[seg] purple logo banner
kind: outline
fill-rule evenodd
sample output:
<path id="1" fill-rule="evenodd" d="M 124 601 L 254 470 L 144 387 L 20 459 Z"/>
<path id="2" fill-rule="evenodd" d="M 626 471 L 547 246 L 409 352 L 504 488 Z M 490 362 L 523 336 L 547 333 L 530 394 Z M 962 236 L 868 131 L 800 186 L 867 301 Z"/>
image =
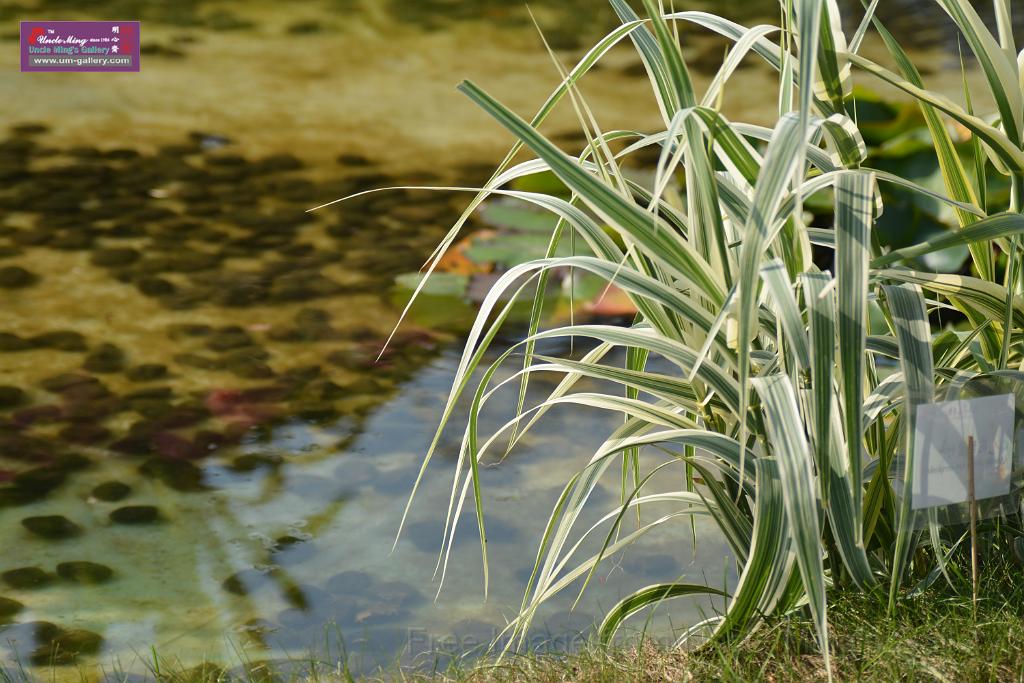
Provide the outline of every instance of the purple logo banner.
<path id="1" fill-rule="evenodd" d="M 23 21 L 20 25 L 21 72 L 140 72 L 140 21 Z"/>

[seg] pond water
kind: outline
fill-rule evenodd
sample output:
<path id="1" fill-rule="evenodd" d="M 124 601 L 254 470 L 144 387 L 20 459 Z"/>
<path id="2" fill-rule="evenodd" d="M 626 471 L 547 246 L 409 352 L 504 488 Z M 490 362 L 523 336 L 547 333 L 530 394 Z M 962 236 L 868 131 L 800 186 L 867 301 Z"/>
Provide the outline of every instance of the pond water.
<path id="1" fill-rule="evenodd" d="M 5 295 L 0 327 L 0 666 L 64 678 L 150 670 L 152 650 L 179 666 L 301 661 L 305 652 L 365 670 L 396 659 L 433 665 L 431 652 L 465 650 L 492 637 L 515 613 L 546 515 L 560 488 L 614 424 L 606 414 L 555 411 L 509 458 L 486 468 L 492 591 L 485 602 L 473 522 L 462 526 L 441 594 L 434 574 L 460 427 L 453 425 L 394 552 L 391 544 L 451 379 L 472 307 L 451 300 L 417 307 L 380 360 L 376 359 L 401 310 L 394 277 L 417 269 L 464 206 L 465 197 L 407 191 L 379 194 L 311 215 L 304 209 L 362 189 L 395 184 L 479 184 L 509 141 L 452 89 L 460 77 L 472 77 L 523 113 L 537 106 L 557 79 L 523 10 L 501 0 L 334 0 L 280 4 L 257 2 L 38 2 L 0 4 L 0 107 L 11 128 L 0 143 L 0 287 Z M 734 580 L 725 545 L 711 529 L 680 524 L 646 540 L 620 562 L 608 567 L 574 611 L 571 594 L 553 601 L 536 626 L 534 646 L 569 647 L 622 594 L 652 582 L 683 577 L 722 585 Z M 142 18 L 144 63 L 141 74 L 17 74 L 16 19 Z M 584 91 L 608 128 L 654 126 L 656 113 L 629 50 L 622 50 L 588 80 Z M 558 53 L 570 58 L 612 23 L 601 2 L 531 2 Z M 735 118 L 768 121 L 774 84 L 767 70 L 743 70 L 725 105 Z M 659 632 L 686 626 L 720 605 L 693 600 L 654 620 Z M 695 34 L 687 49 L 705 80 L 723 44 Z M 943 22 L 919 22 L 914 12 L 893 13 L 934 48 L 949 34 Z M 960 83 L 945 57 L 920 48 L 940 89 L 955 92 Z M 771 3 L 720 2 L 721 12 L 745 21 L 771 16 Z M 548 131 L 573 130 L 572 112 L 558 112 Z M 512 406 L 511 399 L 487 418 L 496 425 Z M 603 488 L 597 502 L 611 503 L 618 492 Z M 533 399 L 552 388 L 538 380 Z"/>

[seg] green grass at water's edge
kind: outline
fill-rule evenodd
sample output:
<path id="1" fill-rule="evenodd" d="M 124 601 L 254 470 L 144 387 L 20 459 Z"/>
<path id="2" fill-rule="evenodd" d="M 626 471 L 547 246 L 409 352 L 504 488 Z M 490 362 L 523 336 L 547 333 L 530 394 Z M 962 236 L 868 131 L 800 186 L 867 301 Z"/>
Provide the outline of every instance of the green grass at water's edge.
<path id="1" fill-rule="evenodd" d="M 829 618 L 834 680 L 847 681 L 933 680 L 966 681 L 1024 681 L 1024 589 L 1019 582 L 1020 566 L 992 567 L 982 575 L 977 612 L 972 608 L 969 584 L 937 588 L 913 598 L 893 615 L 887 615 L 887 597 L 840 590 L 831 595 Z M 496 666 L 468 668 L 436 675 L 417 677 L 396 672 L 379 677 L 385 680 L 497 681 L 510 683 L 570 681 L 597 683 L 620 681 L 800 681 L 827 680 L 822 658 L 818 651 L 813 624 L 804 612 L 769 620 L 742 643 L 724 643 L 696 652 L 679 652 L 651 643 L 608 649 L 594 647 L 572 655 L 522 656 Z"/>
<path id="2" fill-rule="evenodd" d="M 277 666 L 254 662 L 228 669 L 210 665 L 184 669 L 171 664 L 171 653 L 154 652 L 154 661 L 162 662 L 143 677 L 107 672 L 107 682 L 157 680 L 172 683 L 226 683 L 231 680 L 252 683 L 339 683 L 358 680 L 457 683 L 482 680 L 509 683 L 576 681 L 580 683 L 682 681 L 802 681 L 827 680 L 812 621 L 800 611 L 786 617 L 769 619 L 744 642 L 720 644 L 694 652 L 646 640 L 608 648 L 593 644 L 572 653 L 517 654 L 499 662 L 471 660 L 446 664 L 433 671 L 427 662 L 417 670 L 394 665 L 362 678 L 349 673 L 343 664 L 325 657 L 307 656 Z M 977 611 L 971 606 L 970 585 L 954 578 L 955 587 L 943 584 L 908 600 L 893 616 L 886 613 L 887 596 L 837 590 L 831 595 L 829 621 L 834 679 L 839 681 L 942 680 L 969 682 L 1024 680 L 1024 587 L 1019 580 L 1020 566 L 1003 564 L 987 568 L 982 574 Z M 22 672 L 0 674 L 0 683 L 41 683 L 52 680 L 52 671 Z M 81 681 L 94 681 L 93 675 L 82 671 Z"/>

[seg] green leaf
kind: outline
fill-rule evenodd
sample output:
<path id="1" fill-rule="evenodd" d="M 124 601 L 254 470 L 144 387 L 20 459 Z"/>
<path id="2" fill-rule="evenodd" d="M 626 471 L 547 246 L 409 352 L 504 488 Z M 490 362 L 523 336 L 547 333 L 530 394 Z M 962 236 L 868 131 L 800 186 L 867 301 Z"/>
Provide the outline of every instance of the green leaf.
<path id="1" fill-rule="evenodd" d="M 723 591 L 704 585 L 673 582 L 674 583 L 657 584 L 643 588 L 624 598 L 609 611 L 598 629 L 599 638 L 603 643 L 610 644 L 616 632 L 627 619 L 637 613 L 651 606 L 659 604 L 669 599 L 696 595 L 708 595 L 728 597 Z"/>
<path id="2" fill-rule="evenodd" d="M 957 232 L 948 232 L 931 238 L 912 246 L 897 249 L 872 260 L 871 267 L 876 269 L 885 267 L 902 260 L 906 260 L 956 246 L 992 241 L 999 238 L 1017 235 L 1024 233 L 1024 215 L 1013 213 L 1004 213 L 978 221 Z"/>
<path id="3" fill-rule="evenodd" d="M 808 273 L 801 276 L 809 319 L 811 366 L 811 383 L 813 412 L 812 429 L 817 471 L 821 473 L 829 471 L 832 436 L 831 427 L 834 405 L 833 377 L 835 373 L 836 315 L 835 297 L 831 290 L 826 290 L 832 279 L 827 273 Z M 829 477 L 819 476 L 822 501 L 828 501 Z"/>
<path id="4" fill-rule="evenodd" d="M 735 639 L 744 636 L 762 615 L 771 614 L 782 598 L 793 572 L 794 554 L 792 550 L 792 536 L 787 527 L 785 506 L 777 461 L 765 458 L 754 459 L 757 493 L 755 498 L 754 523 L 750 549 L 725 615 L 712 637 L 712 641 Z"/>
<path id="5" fill-rule="evenodd" d="M 958 26 L 975 55 L 988 82 L 989 88 L 1000 114 L 1001 123 L 1010 140 L 1020 146 L 1024 127 L 1024 98 L 1022 94 L 1013 53 L 1005 51 L 989 31 L 973 6 L 966 0 L 937 0 Z M 1007 28 L 1005 22 L 1001 22 L 1001 29 L 1005 32 Z M 1000 5 L 1001 0 L 996 0 L 996 7 Z"/>
<path id="6" fill-rule="evenodd" d="M 454 273 L 435 273 L 430 277 L 428 282 L 424 283 L 425 275 L 421 273 L 406 273 L 395 277 L 395 283 L 399 288 L 411 291 L 419 290 L 422 295 L 461 298 L 465 297 L 469 280 L 468 276 Z"/>
<path id="7" fill-rule="evenodd" d="M 753 378 L 752 383 L 762 402 L 769 437 L 778 462 L 784 505 L 798 565 L 810 607 L 826 669 L 830 672 L 830 665 L 825 578 L 821 549 L 821 532 L 818 521 L 819 505 L 814 477 L 814 466 L 804 432 L 793 386 L 784 375 Z"/>
<path id="8" fill-rule="evenodd" d="M 807 336 L 802 318 L 784 265 L 778 258 L 765 263 L 761 270 L 761 275 L 769 293 L 775 301 L 779 319 L 786 334 L 785 341 L 802 368 L 808 368 L 812 365 Z"/>
<path id="9" fill-rule="evenodd" d="M 848 54 L 849 59 L 856 65 L 925 103 L 945 113 L 959 122 L 980 138 L 1012 173 L 1024 173 L 1024 152 L 1001 131 L 975 116 L 969 114 L 946 97 L 925 90 L 904 79 L 872 61 L 858 55 Z"/>
<path id="10" fill-rule="evenodd" d="M 836 203 L 835 226 L 837 242 L 836 253 L 838 304 L 838 318 L 839 374 L 843 400 L 843 424 L 846 434 L 847 456 L 852 477 L 852 490 L 855 514 L 859 517 L 862 503 L 863 439 L 862 430 L 863 381 L 867 332 L 868 267 L 875 182 L 872 175 L 848 174 L 840 177 L 836 187 Z"/>
<path id="11" fill-rule="evenodd" d="M 684 241 L 659 218 L 638 207 L 582 168 L 580 164 L 563 153 L 528 124 L 473 84 L 467 81 L 458 87 L 549 164 L 552 170 L 604 220 L 642 247 L 661 266 L 695 284 L 712 303 L 721 304 L 725 294 L 723 284 L 708 263 L 687 246 Z"/>
<path id="12" fill-rule="evenodd" d="M 911 542 L 914 526 L 914 513 L 911 507 L 911 489 L 913 478 L 914 429 L 916 422 L 916 409 L 917 405 L 934 402 L 934 372 L 929 329 L 924 299 L 919 288 L 914 286 L 901 285 L 884 287 L 900 347 L 900 365 L 904 380 L 905 415 L 909 417 L 903 421 L 906 428 L 903 482 L 890 582 L 889 605 L 893 609 L 898 589 L 902 583 L 910 554 L 914 548 Z"/>

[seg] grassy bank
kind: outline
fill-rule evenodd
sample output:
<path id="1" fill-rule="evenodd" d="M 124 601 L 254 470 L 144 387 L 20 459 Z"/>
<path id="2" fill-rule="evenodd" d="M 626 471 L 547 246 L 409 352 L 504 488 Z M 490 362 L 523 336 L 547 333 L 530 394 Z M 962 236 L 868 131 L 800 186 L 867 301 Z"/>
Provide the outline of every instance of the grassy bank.
<path id="1" fill-rule="evenodd" d="M 833 645 L 832 662 L 835 680 L 1024 681 L 1024 589 L 1019 580 L 1020 567 L 991 568 L 982 579 L 977 613 L 972 609 L 969 585 L 958 583 L 955 590 L 945 587 L 920 594 L 892 616 L 886 615 L 886 597 L 848 592 L 836 595 L 830 603 L 830 639 Z M 572 681 L 591 683 L 619 681 L 719 681 L 794 681 L 827 680 L 811 620 L 802 614 L 769 621 L 742 644 L 723 644 L 695 653 L 672 652 L 652 644 L 613 650 L 595 648 L 570 656 L 520 657 L 499 666 L 470 668 L 427 677 L 397 674 L 382 676 L 383 680 L 501 681 L 506 683 Z"/>
<path id="2" fill-rule="evenodd" d="M 770 618 L 743 643 L 720 643 L 700 651 L 677 651 L 649 641 L 610 648 L 594 645 L 571 654 L 522 654 L 497 663 L 464 660 L 437 671 L 393 666 L 363 677 L 346 671 L 344 665 L 327 657 L 300 656 L 283 663 L 250 662 L 245 666 L 226 668 L 214 665 L 185 668 L 173 664 L 173 652 L 153 652 L 157 662 L 144 676 L 108 670 L 103 680 L 111 682 L 148 680 L 175 683 L 346 683 L 365 680 L 374 683 L 563 682 L 594 683 L 676 681 L 827 681 L 812 620 L 803 612 L 780 618 Z M 977 610 L 971 604 L 969 583 L 954 571 L 954 587 L 943 584 L 910 599 L 892 615 L 886 614 L 887 595 L 837 591 L 830 602 L 829 631 L 834 681 L 1024 681 L 1024 587 L 1019 580 L 1020 566 L 1007 564 L 989 568 L 982 574 Z M 0 672 L 0 683 L 37 683 L 68 679 L 66 670 Z M 73 680 L 96 681 L 95 672 L 80 670 Z"/>

